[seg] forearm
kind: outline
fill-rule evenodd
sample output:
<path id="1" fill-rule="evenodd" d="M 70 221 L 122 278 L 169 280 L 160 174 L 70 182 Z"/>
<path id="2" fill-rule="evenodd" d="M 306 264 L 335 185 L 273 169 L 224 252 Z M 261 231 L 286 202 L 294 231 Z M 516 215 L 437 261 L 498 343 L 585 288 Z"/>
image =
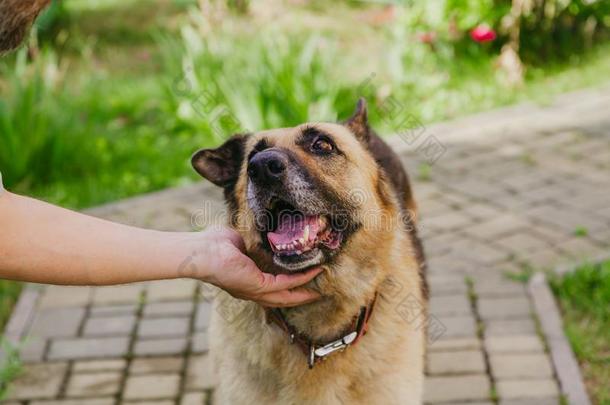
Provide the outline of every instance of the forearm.
<path id="1" fill-rule="evenodd" d="M 195 247 L 190 233 L 171 233 L 140 229 L 110 222 L 84 215 L 35 200 L 5 192 L 0 195 L 0 278 L 52 284 L 77 285 L 108 285 L 132 282 L 180 277 L 179 268 Z M 202 279 L 206 274 L 199 274 Z"/>

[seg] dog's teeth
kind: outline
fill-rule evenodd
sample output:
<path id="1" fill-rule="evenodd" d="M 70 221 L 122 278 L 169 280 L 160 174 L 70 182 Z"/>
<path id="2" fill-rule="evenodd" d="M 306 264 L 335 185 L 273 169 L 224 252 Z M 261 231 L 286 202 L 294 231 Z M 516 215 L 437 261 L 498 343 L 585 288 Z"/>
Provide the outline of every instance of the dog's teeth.
<path id="1" fill-rule="evenodd" d="M 309 225 L 306 225 L 303 232 L 303 237 L 298 240 L 302 243 L 304 243 L 304 241 L 309 239 L 310 229 Z"/>
<path id="2" fill-rule="evenodd" d="M 298 240 L 298 244 L 299 242 L 302 246 L 304 244 L 307 239 L 305 238 L 301 238 Z"/>

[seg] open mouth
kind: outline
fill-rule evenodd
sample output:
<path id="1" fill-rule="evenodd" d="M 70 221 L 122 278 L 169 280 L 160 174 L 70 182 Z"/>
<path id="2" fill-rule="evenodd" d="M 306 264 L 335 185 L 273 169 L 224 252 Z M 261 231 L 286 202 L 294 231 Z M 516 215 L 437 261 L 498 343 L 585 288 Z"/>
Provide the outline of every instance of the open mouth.
<path id="1" fill-rule="evenodd" d="M 294 271 L 321 264 L 325 252 L 330 254 L 339 249 L 343 238 L 343 233 L 333 228 L 331 219 L 327 215 L 304 213 L 285 201 L 281 200 L 274 200 L 271 205 L 270 211 L 271 217 L 271 231 L 267 232 L 266 236 L 274 256 L 274 261 L 277 265 Z"/>

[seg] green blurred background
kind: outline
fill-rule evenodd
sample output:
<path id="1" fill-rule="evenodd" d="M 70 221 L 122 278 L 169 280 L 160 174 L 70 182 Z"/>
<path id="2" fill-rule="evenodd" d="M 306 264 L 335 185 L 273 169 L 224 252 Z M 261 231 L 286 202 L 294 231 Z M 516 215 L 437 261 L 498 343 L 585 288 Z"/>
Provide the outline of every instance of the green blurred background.
<path id="1" fill-rule="evenodd" d="M 21 50 L 0 60 L 0 166 L 7 189 L 77 209 L 196 180 L 187 160 L 198 147 L 215 144 L 235 132 L 296 124 L 308 120 L 337 120 L 349 115 L 359 94 L 368 98 L 373 122 L 382 133 L 397 132 L 414 123 L 442 120 L 526 99 L 546 102 L 559 92 L 600 83 L 608 78 L 610 63 L 608 36 L 610 1 L 538 0 L 440 0 L 387 3 L 371 2 L 306 0 L 199 0 L 54 0 L 51 7 L 39 18 L 31 39 Z M 497 38 L 488 42 L 475 42 L 469 33 L 479 25 L 493 31 Z"/>

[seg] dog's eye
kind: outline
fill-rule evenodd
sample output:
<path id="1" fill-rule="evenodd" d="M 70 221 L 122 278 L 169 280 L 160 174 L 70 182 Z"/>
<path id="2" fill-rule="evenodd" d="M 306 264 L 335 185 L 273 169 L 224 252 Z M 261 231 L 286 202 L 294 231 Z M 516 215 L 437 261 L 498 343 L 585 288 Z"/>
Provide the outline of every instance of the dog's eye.
<path id="1" fill-rule="evenodd" d="M 311 148 L 314 152 L 323 153 L 329 153 L 333 151 L 334 151 L 335 147 L 331 140 L 325 137 L 318 137 L 313 143 L 311 147 Z"/>

